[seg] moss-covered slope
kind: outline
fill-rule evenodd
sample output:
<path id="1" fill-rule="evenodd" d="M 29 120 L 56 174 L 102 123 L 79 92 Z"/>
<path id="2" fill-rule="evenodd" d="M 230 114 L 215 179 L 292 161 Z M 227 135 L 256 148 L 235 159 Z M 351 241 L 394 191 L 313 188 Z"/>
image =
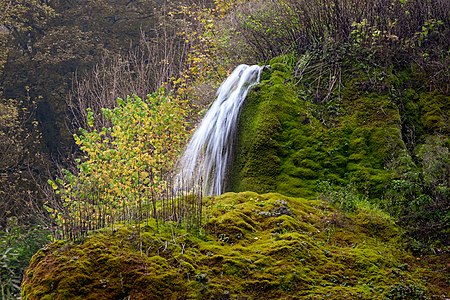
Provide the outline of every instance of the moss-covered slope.
<path id="1" fill-rule="evenodd" d="M 283 56 L 271 60 L 271 69 L 264 74 L 261 84 L 249 95 L 241 115 L 237 140 L 236 160 L 232 171 L 230 191 L 278 192 L 292 196 L 312 196 L 318 180 L 326 180 L 338 185 L 353 184 L 363 193 L 372 198 L 382 198 L 392 179 L 401 178 L 405 173 L 403 160 L 407 157 L 415 159 L 416 151 L 428 136 L 450 134 L 450 97 L 442 91 L 423 90 L 418 78 L 409 70 L 396 72 L 377 69 L 369 71 L 347 66 L 340 77 L 339 88 L 327 90 L 328 86 L 316 83 L 321 80 L 327 82 L 333 79 L 316 77 L 307 74 L 298 80 L 294 77 L 302 58 Z M 450 142 L 447 135 L 445 141 L 447 149 Z M 315 89 L 324 89 L 321 93 Z M 319 60 L 319 68 L 323 62 Z"/>
<path id="2" fill-rule="evenodd" d="M 443 278 L 449 275 L 448 266 L 439 272 L 415 266 L 417 261 L 402 249 L 400 233 L 390 217 L 365 205 L 358 205 L 354 213 L 344 214 L 321 201 L 286 197 L 279 194 L 268 194 L 260 195 L 252 192 L 238 193 L 228 193 L 218 197 L 207 199 L 205 205 L 205 232 L 200 235 L 188 233 L 180 229 L 171 228 L 169 224 L 161 225 L 157 231 L 153 222 L 141 226 L 140 238 L 136 227 L 128 226 L 120 227 L 113 233 L 107 230 L 91 234 L 87 239 L 80 243 L 56 242 L 41 250 L 35 255 L 25 275 L 22 293 L 23 299 L 245 299 L 424 299 L 431 295 L 446 296 L 450 291 Z"/>

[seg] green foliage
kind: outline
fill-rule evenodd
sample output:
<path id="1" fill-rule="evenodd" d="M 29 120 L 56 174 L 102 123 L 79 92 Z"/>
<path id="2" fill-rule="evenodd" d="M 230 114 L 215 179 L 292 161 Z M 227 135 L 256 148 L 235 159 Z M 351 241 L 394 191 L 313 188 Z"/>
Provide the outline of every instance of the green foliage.
<path id="1" fill-rule="evenodd" d="M 21 274 L 16 274 L 17 270 L 14 269 L 14 263 L 17 259 L 17 254 L 11 250 L 13 248 L 9 248 L 1 252 L 0 261 L 0 268 L 1 272 L 0 277 L 0 281 L 1 293 L 2 299 L 12 299 L 18 296 L 18 292 L 20 291 Z"/>
<path id="2" fill-rule="evenodd" d="M 187 133 L 185 120 L 186 112 L 181 103 L 159 91 L 143 100 L 136 96 L 117 100 L 117 108 L 103 110 L 104 115 L 113 125 L 100 131 L 93 129 L 80 129 L 81 134 L 73 136 L 85 156 L 78 162 L 76 173 L 64 171 L 64 177 L 49 182 L 61 197 L 63 208 L 49 207 L 53 216 L 66 235 L 70 232 L 76 235 L 83 234 L 88 230 L 102 227 L 108 224 L 114 224 L 115 220 L 141 220 L 144 213 L 148 216 L 152 204 L 154 215 L 156 207 L 155 201 L 168 195 L 171 173 L 179 153 L 187 138 Z M 93 115 L 88 111 L 88 123 L 93 124 Z"/>
<path id="3" fill-rule="evenodd" d="M 325 59 L 319 62 L 333 67 L 320 69 L 320 64 L 309 64 L 310 69 L 317 69 L 324 73 L 331 72 L 330 76 L 316 82 L 333 81 L 333 75 L 337 80 L 332 85 L 338 85 L 341 67 L 351 68 L 351 62 L 343 58 L 352 57 L 354 63 L 365 67 L 367 75 L 379 67 L 390 68 L 394 66 L 407 67 L 411 64 L 416 64 L 434 78 L 426 81 L 426 85 L 436 89 L 444 87 L 441 91 L 448 91 L 448 67 L 448 34 L 449 15 L 443 12 L 448 11 L 448 5 L 439 1 L 424 2 L 419 0 L 405 1 L 383 1 L 366 0 L 352 3 L 342 0 L 334 1 L 332 5 L 323 5 L 322 1 L 288 0 L 271 2 L 255 0 L 241 2 L 236 1 L 226 17 L 219 21 L 219 27 L 227 28 L 218 33 L 226 37 L 233 36 L 228 47 L 228 56 L 244 57 L 249 60 L 267 61 L 279 55 L 295 52 L 301 55 L 307 52 L 320 52 Z M 385 70 L 379 73 L 379 78 L 385 77 Z"/>
<path id="4" fill-rule="evenodd" d="M 406 285 L 408 284 L 397 284 L 399 285 L 392 286 L 389 291 L 385 299 L 392 299 L 399 300 L 403 299 L 426 300 L 430 298 L 426 295 L 426 291 L 423 287 L 414 285 L 415 284 Z"/>
<path id="5" fill-rule="evenodd" d="M 450 194 L 450 188 L 448 180 L 450 172 L 449 140 L 447 136 L 438 134 L 427 137 L 424 144 L 417 145 L 416 162 L 415 164 L 411 157 L 405 153 L 398 158 L 397 176 L 388 186 L 386 194 L 386 202 L 387 210 L 396 215 L 414 238 L 420 239 L 425 241 L 429 244 L 434 244 L 438 246 L 442 243 L 447 246 L 449 242 L 450 209 L 448 201 Z"/>
<path id="6" fill-rule="evenodd" d="M 411 250 L 421 250 L 429 243 L 437 254 L 445 252 L 449 242 L 449 107 L 448 4 L 444 1 L 334 1 L 330 6 L 318 1 L 295 0 L 269 1 L 214 1 L 215 7 L 192 5 L 171 11 L 173 6 L 152 1 L 88 1 L 89 6 L 79 1 L 17 1 L 0 2 L 0 55 L 1 91 L 8 97 L 22 99 L 29 93 L 43 96 L 38 112 L 48 149 L 53 153 L 61 152 L 61 140 L 69 145 L 70 134 L 61 130 L 66 108 L 62 102 L 71 86 L 73 72 L 91 69 L 105 49 L 112 57 L 137 40 L 138 27 L 181 42 L 179 48 L 169 46 L 167 38 L 151 40 L 164 46 L 164 59 L 144 61 L 147 65 L 157 66 L 163 82 L 172 76 L 172 57 L 180 58 L 181 77 L 170 79 L 178 94 L 199 110 L 208 105 L 214 90 L 232 63 L 244 61 L 271 61 L 271 70 L 263 73 L 263 83 L 250 94 L 240 122 L 239 143 L 230 189 L 238 191 L 279 192 L 289 195 L 315 197 L 317 185 L 323 198 L 346 211 L 344 216 L 325 205 L 320 209 L 333 211 L 321 225 L 305 221 L 312 210 L 301 213 L 290 200 L 252 195 L 220 198 L 209 217 L 203 243 L 188 239 L 178 244 L 167 238 L 152 242 L 153 228 L 140 235 L 139 255 L 129 255 L 129 251 L 114 252 L 136 234 L 126 229 L 113 250 L 105 247 L 107 265 L 117 267 L 119 258 L 134 266 L 110 276 L 106 270 L 92 283 L 90 264 L 78 263 L 79 251 L 63 257 L 63 264 L 69 261 L 83 272 L 64 278 L 43 276 L 44 286 L 60 283 L 63 298 L 80 291 L 82 299 L 89 291 L 86 287 L 91 283 L 113 291 L 114 298 L 126 298 L 135 285 L 150 286 L 155 295 L 164 295 L 181 273 L 178 294 L 188 298 L 246 297 L 252 298 L 271 293 L 276 298 L 305 286 L 313 288 L 298 297 L 323 298 L 370 298 L 374 295 L 391 299 L 427 299 L 427 292 L 420 281 L 405 273 L 402 262 L 397 268 L 385 261 L 394 250 L 386 251 L 379 243 L 398 235 L 392 219 L 376 207 L 375 202 L 397 218 L 412 236 Z M 84 155 L 77 163 L 77 169 L 50 183 L 62 202 L 48 202 L 50 211 L 66 237 L 84 236 L 87 231 L 125 220 L 138 222 L 152 214 L 157 217 L 156 208 L 171 206 L 155 201 L 166 198 L 171 187 L 168 178 L 180 146 L 186 140 L 184 116 L 188 113 L 172 98 L 157 94 L 143 100 L 133 97 L 119 103 L 117 108 L 104 110 L 104 115 L 113 125 L 100 128 L 93 126 L 99 117 L 94 109 L 86 114 L 86 127 L 75 138 Z M 36 122 L 21 123 L 22 109 L 31 106 L 2 102 L 0 106 L 0 176 L 0 223 L 19 213 L 23 203 L 38 204 L 32 186 L 37 174 L 46 174 L 41 156 L 27 149 L 38 149 Z M 13 266 L 20 252 L 4 248 L 1 264 L 11 280 L 10 287 L 18 283 Z M 116 82 L 112 71 L 110 80 L 101 73 L 86 80 Z M 186 257 L 159 257 L 172 247 Z M 141 278 L 142 273 L 161 274 L 161 266 L 167 267 L 169 275 Z M 153 256 L 148 262 L 140 263 L 146 246 Z M 184 204 L 195 206 L 198 199 L 186 197 Z M 190 253 L 185 244 L 193 244 L 200 252 Z M 376 252 L 363 246 L 367 241 L 376 245 Z M 171 28 L 161 35 L 157 23 Z M 125 68 L 134 80 L 135 70 L 126 64 Z M 27 210 L 21 221 L 31 219 L 32 211 Z M 86 252 L 94 257 L 99 243 Z M 295 265 L 290 271 L 292 261 L 306 263 L 307 267 Z M 239 284 L 235 291 L 227 289 L 230 282 Z M 426 274 L 431 278 L 442 272 L 434 270 Z M 218 255 L 216 249 L 223 246 L 227 253 Z M 42 299 L 43 289 L 38 288 L 35 296 Z M 162 15 L 154 14 L 154 7 L 162 8 Z M 244 206 L 245 197 L 257 197 Z M 150 292 L 144 291 L 136 297 L 148 297 Z M 365 237 L 360 240 L 345 230 Z M 351 264 L 349 273 L 342 261 Z M 322 248 L 332 242 L 336 248 Z M 291 262 L 279 262 L 287 255 Z M 287 52 L 294 55 L 276 57 Z"/>
<path id="7" fill-rule="evenodd" d="M 16 299 L 20 294 L 20 287 L 23 274 L 32 256 L 42 247 L 50 241 L 49 237 L 49 232 L 43 229 L 38 226 L 26 228 L 20 227 L 17 224 L 17 219 L 11 218 L 9 220 L 8 228 L 4 231 L 0 231 L 0 298 L 5 300 Z"/>
<path id="8" fill-rule="evenodd" d="M 368 198 L 358 193 L 355 187 L 351 186 L 344 187 L 332 185 L 329 181 L 319 181 L 317 184 L 317 189 L 320 198 L 327 201 L 341 209 L 346 212 L 354 212 L 357 208 L 357 207 L 368 203 Z"/>

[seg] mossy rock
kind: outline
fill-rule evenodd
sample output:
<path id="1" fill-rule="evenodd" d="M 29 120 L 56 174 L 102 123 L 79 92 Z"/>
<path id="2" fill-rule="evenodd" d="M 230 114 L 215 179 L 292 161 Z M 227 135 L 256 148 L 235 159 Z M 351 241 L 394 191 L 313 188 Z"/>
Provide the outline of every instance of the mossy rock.
<path id="1" fill-rule="evenodd" d="M 323 201 L 287 197 L 277 193 L 265 194 L 246 193 L 231 193 L 205 199 L 204 234 L 190 233 L 170 223 L 160 224 L 158 228 L 152 219 L 141 225 L 139 236 L 136 225 L 118 226 L 114 231 L 107 229 L 89 235 L 85 240 L 78 243 L 58 241 L 39 251 L 33 258 L 25 276 L 22 287 L 22 299 L 259 299 L 339 299 L 343 297 L 369 299 L 394 299 L 395 292 L 407 289 L 423 293 L 422 300 L 429 295 L 428 289 L 437 295 L 450 292 L 448 286 L 444 286 L 444 274 L 435 275 L 433 269 L 426 269 L 428 278 L 433 278 L 434 283 L 425 282 L 423 266 L 416 267 L 419 261 L 403 250 L 400 230 L 389 216 L 369 207 L 345 214 Z"/>
<path id="2" fill-rule="evenodd" d="M 410 72 L 399 70 L 389 70 L 384 83 L 390 88 L 377 91 L 369 87 L 372 78 L 362 70 L 343 70 L 341 89 L 335 90 L 328 100 L 316 99 L 310 84 L 318 78 L 309 78 L 306 72 L 300 80 L 294 79 L 293 70 L 296 62 L 292 55 L 276 57 L 270 63 L 271 67 L 264 70 L 263 80 L 248 95 L 239 119 L 235 158 L 227 190 L 237 192 L 251 190 L 259 193 L 272 192 L 279 192 L 289 196 L 306 197 L 315 197 L 317 182 L 328 181 L 338 185 L 354 184 L 359 192 L 374 200 L 383 198 L 392 179 L 402 176 L 395 168 L 405 151 L 412 155 L 424 140 L 426 134 L 449 134 L 450 100 L 449 96 L 439 91 L 424 91 L 413 81 L 418 79 Z"/>
<path id="3" fill-rule="evenodd" d="M 425 130 L 428 134 L 437 133 L 450 134 L 450 96 L 441 94 L 438 91 L 428 92 L 429 93 L 424 92 L 420 94 L 419 107 L 420 105 L 420 120 Z"/>

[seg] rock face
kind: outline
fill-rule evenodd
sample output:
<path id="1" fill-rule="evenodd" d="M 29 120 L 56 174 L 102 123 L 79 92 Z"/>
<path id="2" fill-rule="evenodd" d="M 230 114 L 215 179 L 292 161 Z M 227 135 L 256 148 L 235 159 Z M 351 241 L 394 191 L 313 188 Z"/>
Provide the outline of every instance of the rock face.
<path id="1" fill-rule="evenodd" d="M 292 196 L 312 196 L 318 181 L 329 181 L 339 185 L 351 183 L 371 198 L 383 198 L 391 180 L 401 178 L 405 172 L 405 160 L 411 160 L 429 136 L 448 134 L 444 139 L 448 148 L 450 128 L 450 97 L 443 92 L 422 90 L 419 75 L 414 75 L 411 70 L 392 72 L 378 81 L 361 70 L 344 71 L 340 78 L 340 86 L 332 91 L 317 92 L 311 81 L 318 80 L 307 74 L 300 79 L 294 77 L 297 61 L 288 55 L 271 60 L 271 71 L 264 73 L 261 84 L 248 95 L 240 120 L 236 154 L 230 191 L 278 192 Z"/>
<path id="2" fill-rule="evenodd" d="M 277 194 L 245 193 L 228 193 L 218 197 L 205 199 L 206 216 L 205 231 L 199 234 L 189 234 L 181 229 L 172 228 L 169 224 L 160 225 L 158 231 L 154 223 L 141 224 L 140 237 L 135 226 L 122 227 L 113 232 L 106 230 L 93 234 L 80 243 L 56 242 L 39 251 L 34 257 L 24 279 L 22 299 L 360 299 L 427 299 L 427 287 L 420 269 L 415 265 L 417 261 L 402 249 L 400 231 L 389 216 L 368 206 L 358 206 L 353 213 L 344 214 L 322 201 L 288 197 Z M 398 291 L 403 292 L 406 298 L 394 298 Z"/>
<path id="3" fill-rule="evenodd" d="M 374 65 L 367 68 L 353 62 L 351 58 L 344 59 L 339 72 L 321 59 L 315 61 L 305 57 L 282 56 L 272 60 L 270 70 L 263 73 L 261 82 L 248 96 L 241 114 L 235 159 L 228 191 L 254 191 L 258 193 L 277 192 L 294 197 L 314 197 L 317 192 L 334 193 L 333 187 L 345 187 L 365 197 L 398 219 L 411 237 L 439 247 L 450 245 L 450 209 L 449 204 L 450 190 L 450 99 L 447 86 L 425 87 L 424 81 L 429 82 L 431 75 L 413 65 L 399 65 L 381 68 Z"/>

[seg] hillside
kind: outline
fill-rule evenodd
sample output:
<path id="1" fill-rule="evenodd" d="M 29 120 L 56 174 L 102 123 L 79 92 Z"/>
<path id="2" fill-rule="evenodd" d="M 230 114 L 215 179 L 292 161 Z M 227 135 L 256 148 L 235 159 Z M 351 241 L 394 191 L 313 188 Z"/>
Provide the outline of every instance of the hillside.
<path id="1" fill-rule="evenodd" d="M 18 1 L 0 2 L 0 99 L 0 299 L 112 299 L 442 299 L 450 299 L 450 14 L 450 2 L 439 0 L 335 0 L 329 3 L 319 0 L 231 0 L 53 1 L 29 0 L 26 5 Z M 207 122 L 194 155 L 183 155 L 195 129 L 208 110 L 228 122 L 217 130 L 218 121 Z M 233 116 L 212 108 L 216 90 L 220 100 L 237 114 Z M 182 167 L 180 157 L 189 162 L 205 161 L 209 171 L 203 174 L 198 167 Z M 258 71 L 246 78 L 242 63 Z M 241 110 L 229 99 L 245 99 Z M 232 79 L 226 88 L 217 89 L 227 76 Z M 217 190 L 206 186 L 217 178 Z"/>
<path id="2" fill-rule="evenodd" d="M 231 174 L 230 191 L 278 192 L 290 196 L 312 197 L 319 192 L 326 195 L 341 190 L 347 193 L 338 200 L 342 206 L 351 207 L 352 195 L 363 197 L 400 219 L 400 223 L 416 238 L 446 245 L 450 242 L 448 230 L 450 157 L 449 152 L 450 138 L 450 96 L 437 88 L 430 90 L 423 87 L 417 80 L 424 74 L 406 68 L 385 70 L 373 68 L 373 73 L 383 73 L 383 78 L 372 81 L 371 74 L 366 74 L 361 68 L 343 69 L 339 79 L 341 87 L 328 90 L 328 78 L 323 86 L 317 85 L 316 73 L 304 74 L 300 80 L 294 74 L 304 70 L 301 64 L 306 60 L 311 65 L 323 63 L 310 58 L 306 54 L 297 58 L 288 55 L 275 58 L 270 62 L 270 70 L 265 72 L 262 82 L 250 93 L 243 109 L 238 129 L 236 157 Z M 323 89 L 330 94 L 326 99 L 317 99 L 314 94 Z M 342 63 L 352 63 L 349 58 Z"/>
<path id="3" fill-rule="evenodd" d="M 172 228 L 169 222 L 156 229 L 154 222 L 140 224 L 142 231 L 139 239 L 136 227 L 119 227 L 116 231 L 104 230 L 91 234 L 84 241 L 77 243 L 59 241 L 49 245 L 34 256 L 23 282 L 23 299 L 281 299 L 430 299 L 439 299 L 450 292 L 446 281 L 450 272 L 444 261 L 449 258 L 448 254 L 440 257 L 441 262 L 430 266 L 415 258 L 405 251 L 401 231 L 389 216 L 363 202 L 359 203 L 353 213 L 345 213 L 322 201 L 288 197 L 277 194 L 258 194 L 251 192 L 239 193 L 230 193 L 206 199 L 204 231 L 199 234 L 190 234 L 182 230 Z"/>

